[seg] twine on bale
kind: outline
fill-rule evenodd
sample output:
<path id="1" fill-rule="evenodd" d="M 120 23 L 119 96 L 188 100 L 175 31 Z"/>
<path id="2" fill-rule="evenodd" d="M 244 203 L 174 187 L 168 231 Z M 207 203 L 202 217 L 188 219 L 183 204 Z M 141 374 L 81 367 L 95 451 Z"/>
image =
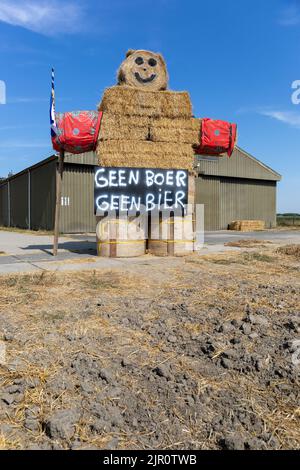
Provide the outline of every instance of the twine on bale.
<path id="1" fill-rule="evenodd" d="M 120 244 L 124 245 L 129 244 L 127 245 L 132 244 L 130 245 L 137 243 L 145 243 L 145 239 L 127 240 L 128 241 L 121 240 L 117 239 L 119 240 L 102 241 L 98 241 L 98 245 L 109 245 L 114 244 L 118 245 Z"/>
<path id="2" fill-rule="evenodd" d="M 139 223 L 135 223 L 135 218 L 133 217 L 131 221 L 130 218 L 123 219 L 103 219 L 99 218 L 97 228 L 97 250 L 99 255 L 110 257 L 133 257 L 145 255 L 146 245 L 145 234 Z"/>
<path id="3" fill-rule="evenodd" d="M 162 240 L 158 239 L 150 239 L 151 241 L 151 243 L 179 243 L 177 244 L 184 243 L 193 243 L 197 240 L 195 239 L 175 239 L 171 238 L 169 239 Z"/>
<path id="4" fill-rule="evenodd" d="M 159 222 L 150 227 L 148 245 L 148 253 L 159 256 L 184 256 L 194 251 L 195 242 L 196 242 L 194 230 L 194 217 L 191 213 L 191 216 L 182 217 L 174 216 L 163 219 L 161 214 Z"/>
<path id="5" fill-rule="evenodd" d="M 157 240 L 149 239 L 148 244 L 148 253 L 157 256 L 165 257 L 166 256 L 186 256 L 194 251 L 194 247 L 196 240 L 176 240 L 172 239 L 168 240 Z"/>

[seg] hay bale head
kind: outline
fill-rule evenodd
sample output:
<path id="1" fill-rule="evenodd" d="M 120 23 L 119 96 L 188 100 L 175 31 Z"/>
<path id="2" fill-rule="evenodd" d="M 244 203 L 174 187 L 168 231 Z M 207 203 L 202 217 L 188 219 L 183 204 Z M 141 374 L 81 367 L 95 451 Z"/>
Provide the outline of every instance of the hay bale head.
<path id="1" fill-rule="evenodd" d="M 149 51 L 141 50 L 129 50 L 127 53 L 127 57 L 121 65 L 118 74 L 118 84 L 122 86 L 127 86 L 156 91 L 166 90 L 168 83 L 168 75 L 166 65 L 164 59 L 160 54 Z"/>

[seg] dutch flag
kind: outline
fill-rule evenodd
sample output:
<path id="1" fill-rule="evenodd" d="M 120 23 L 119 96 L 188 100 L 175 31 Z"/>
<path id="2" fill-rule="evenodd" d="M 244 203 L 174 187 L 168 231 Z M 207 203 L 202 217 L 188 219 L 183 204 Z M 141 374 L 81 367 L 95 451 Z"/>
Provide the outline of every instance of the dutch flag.
<path id="1" fill-rule="evenodd" d="M 51 94 L 50 105 L 50 118 L 51 132 L 51 136 L 54 137 L 57 135 L 58 131 L 56 123 L 55 108 L 55 83 L 54 85 L 55 75 L 53 67 L 52 70 L 51 78 L 52 82 Z"/>

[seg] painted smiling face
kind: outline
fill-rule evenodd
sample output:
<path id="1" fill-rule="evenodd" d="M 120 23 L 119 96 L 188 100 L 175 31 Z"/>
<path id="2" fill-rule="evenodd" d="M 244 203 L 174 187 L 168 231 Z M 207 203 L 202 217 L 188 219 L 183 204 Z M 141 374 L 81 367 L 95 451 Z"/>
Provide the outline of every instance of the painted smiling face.
<path id="1" fill-rule="evenodd" d="M 159 54 L 148 51 L 140 50 L 131 50 L 127 52 L 127 56 L 124 62 L 122 63 L 118 73 L 118 84 L 155 91 L 166 90 L 168 83 L 168 76 L 165 62 L 162 56 Z"/>

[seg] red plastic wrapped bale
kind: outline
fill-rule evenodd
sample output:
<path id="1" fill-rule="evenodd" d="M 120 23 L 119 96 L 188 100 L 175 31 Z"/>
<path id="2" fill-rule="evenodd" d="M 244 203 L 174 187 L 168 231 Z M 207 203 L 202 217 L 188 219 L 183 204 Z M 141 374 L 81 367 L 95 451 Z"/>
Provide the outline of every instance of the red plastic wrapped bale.
<path id="1" fill-rule="evenodd" d="M 214 120 L 207 118 L 203 118 L 201 125 L 201 141 L 199 146 L 195 150 L 196 154 L 205 155 L 218 156 L 225 153 L 230 157 L 232 155 L 234 148 L 236 144 L 237 136 L 237 125 L 227 122 L 219 120 Z"/>
<path id="2" fill-rule="evenodd" d="M 96 149 L 99 132 L 103 113 L 95 111 L 80 111 L 76 112 L 56 113 L 56 135 L 52 137 L 53 148 L 58 152 L 63 151 L 74 154 L 78 154 L 90 151 L 95 151 Z"/>

